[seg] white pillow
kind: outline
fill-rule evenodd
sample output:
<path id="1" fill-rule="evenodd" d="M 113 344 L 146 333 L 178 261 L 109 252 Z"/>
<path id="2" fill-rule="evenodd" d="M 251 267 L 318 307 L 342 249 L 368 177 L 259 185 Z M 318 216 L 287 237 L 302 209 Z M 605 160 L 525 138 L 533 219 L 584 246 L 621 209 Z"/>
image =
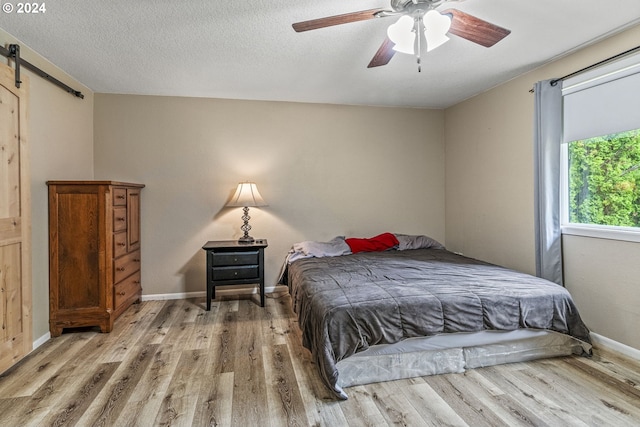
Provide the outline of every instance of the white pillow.
<path id="1" fill-rule="evenodd" d="M 327 242 L 309 241 L 298 242 L 294 244 L 289 254 L 288 261 L 290 263 L 298 259 L 314 257 L 330 257 L 350 254 L 351 252 L 350 248 L 346 242 L 344 236 L 338 236 Z"/>

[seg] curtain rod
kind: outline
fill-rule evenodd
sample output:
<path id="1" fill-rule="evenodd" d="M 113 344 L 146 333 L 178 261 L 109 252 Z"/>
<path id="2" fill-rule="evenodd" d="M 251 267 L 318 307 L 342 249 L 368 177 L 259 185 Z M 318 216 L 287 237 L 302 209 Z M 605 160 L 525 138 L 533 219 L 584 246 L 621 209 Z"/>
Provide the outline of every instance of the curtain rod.
<path id="1" fill-rule="evenodd" d="M 20 46 L 16 44 L 10 44 L 8 50 L 0 45 L 0 55 L 1 55 L 13 60 L 15 65 L 15 84 L 18 89 L 21 83 L 20 76 L 20 68 L 22 66 L 30 70 L 39 76 L 61 88 L 67 92 L 84 100 L 84 95 L 79 91 L 74 90 L 74 89 L 25 60 L 20 57 Z"/>
<path id="2" fill-rule="evenodd" d="M 640 50 L 640 45 L 623 52 L 605 59 L 569 74 L 559 78 L 550 81 L 550 85 L 554 86 L 560 81 L 564 81 L 564 80 L 590 70 L 599 66 L 617 59 L 639 50 Z"/>
<path id="3" fill-rule="evenodd" d="M 640 50 L 640 45 L 620 53 L 588 66 L 576 71 L 559 78 L 551 80 L 550 83 L 553 87 L 559 82 L 564 80 L 595 68 L 604 64 L 612 61 Z M 534 92 L 533 88 L 528 91 L 532 94 Z"/>

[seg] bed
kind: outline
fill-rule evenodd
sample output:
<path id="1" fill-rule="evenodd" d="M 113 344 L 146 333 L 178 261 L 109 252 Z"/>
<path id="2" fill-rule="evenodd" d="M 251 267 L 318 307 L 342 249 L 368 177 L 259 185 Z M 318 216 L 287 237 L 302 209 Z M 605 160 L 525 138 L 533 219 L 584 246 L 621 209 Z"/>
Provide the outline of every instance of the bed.
<path id="1" fill-rule="evenodd" d="M 461 372 L 470 368 L 572 354 L 591 355 L 591 343 L 589 334 L 568 291 L 555 283 L 450 252 L 435 241 L 425 236 L 396 235 L 401 244 L 353 253 L 340 236 L 323 246 L 308 241 L 304 252 L 294 245 L 282 273 L 289 290 L 302 334 L 303 345 L 310 351 L 323 381 L 339 399 L 347 399 L 345 388 L 360 384 L 435 374 Z"/>

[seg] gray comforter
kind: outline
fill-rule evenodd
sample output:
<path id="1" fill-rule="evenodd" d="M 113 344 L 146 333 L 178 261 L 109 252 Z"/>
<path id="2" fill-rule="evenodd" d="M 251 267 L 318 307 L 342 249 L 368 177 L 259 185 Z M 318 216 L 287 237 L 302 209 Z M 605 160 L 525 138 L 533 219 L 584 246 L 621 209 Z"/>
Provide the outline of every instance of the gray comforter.
<path id="1" fill-rule="evenodd" d="M 485 330 L 512 330 L 520 328 L 546 329 L 570 335 L 590 344 L 589 331 L 583 323 L 568 291 L 564 288 L 546 280 L 454 254 L 445 250 L 418 249 L 417 250 L 374 252 L 332 257 L 303 259 L 293 262 L 288 268 L 288 282 L 294 310 L 297 314 L 303 338 L 303 345 L 311 351 L 324 382 L 338 397 L 345 399 L 346 395 L 336 384 L 338 379 L 337 362 L 373 345 L 394 343 L 407 338 L 455 332 L 471 332 Z"/>

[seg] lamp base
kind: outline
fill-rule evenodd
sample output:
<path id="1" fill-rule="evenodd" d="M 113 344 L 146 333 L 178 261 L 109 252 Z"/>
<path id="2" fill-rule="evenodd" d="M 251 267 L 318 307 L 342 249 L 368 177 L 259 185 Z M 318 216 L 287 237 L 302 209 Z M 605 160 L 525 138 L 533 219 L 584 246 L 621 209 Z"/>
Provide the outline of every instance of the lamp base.
<path id="1" fill-rule="evenodd" d="M 249 222 L 250 216 L 248 215 L 249 211 L 249 207 L 244 207 L 243 210 L 244 213 L 242 217 L 243 221 L 243 224 L 240 229 L 244 232 L 243 236 L 239 238 L 238 243 L 245 243 L 249 244 L 254 242 L 255 239 L 247 234 L 251 229 Z"/>
<path id="2" fill-rule="evenodd" d="M 253 237 L 246 235 L 238 239 L 238 243 L 245 243 L 249 244 L 254 242 L 255 240 Z"/>

